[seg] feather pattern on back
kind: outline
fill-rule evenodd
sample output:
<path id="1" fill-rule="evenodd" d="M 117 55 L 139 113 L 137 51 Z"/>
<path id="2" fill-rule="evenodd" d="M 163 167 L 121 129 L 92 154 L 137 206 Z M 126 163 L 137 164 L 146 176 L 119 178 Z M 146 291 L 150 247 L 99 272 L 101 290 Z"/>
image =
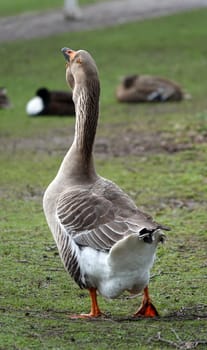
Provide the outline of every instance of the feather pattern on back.
<path id="1" fill-rule="evenodd" d="M 117 186 L 111 182 L 101 178 L 94 186 L 90 186 L 86 188 L 82 186 L 76 186 L 60 195 L 57 205 L 57 216 L 65 230 L 79 246 L 87 246 L 99 250 L 110 250 L 112 246 L 120 240 L 129 235 L 135 233 L 139 234 L 143 230 L 152 232 L 161 227 L 154 222 L 150 216 L 138 210 L 130 198 L 121 190 L 117 191 Z M 102 190 L 99 186 L 102 180 L 105 185 Z"/>

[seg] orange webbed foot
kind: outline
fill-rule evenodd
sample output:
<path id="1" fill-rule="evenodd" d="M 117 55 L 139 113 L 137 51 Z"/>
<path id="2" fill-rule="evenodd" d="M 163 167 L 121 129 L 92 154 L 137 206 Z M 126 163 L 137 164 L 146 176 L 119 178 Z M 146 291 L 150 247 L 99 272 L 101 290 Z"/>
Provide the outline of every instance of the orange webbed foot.
<path id="1" fill-rule="evenodd" d="M 98 318 L 102 316 L 106 316 L 102 313 L 100 312 L 98 313 L 94 313 L 96 314 L 90 313 L 86 314 L 82 313 L 84 314 L 78 314 L 70 315 L 69 318 L 72 319 L 89 319 Z"/>
<path id="2" fill-rule="evenodd" d="M 145 302 L 147 303 L 142 304 L 140 308 L 138 310 L 133 316 L 136 317 L 154 317 L 159 316 L 159 314 L 154 305 L 149 301 Z"/>
<path id="3" fill-rule="evenodd" d="M 144 288 L 144 294 L 142 303 L 140 307 L 137 312 L 132 316 L 136 317 L 154 317 L 159 316 L 159 314 L 155 307 L 152 303 L 149 296 L 148 286 Z"/>
<path id="4" fill-rule="evenodd" d="M 81 314 L 73 315 L 69 316 L 69 318 L 74 319 L 87 319 L 98 318 L 102 316 L 106 316 L 100 311 L 100 309 L 98 305 L 97 299 L 96 288 L 89 288 L 89 291 L 91 299 L 91 310 L 89 314 Z"/>

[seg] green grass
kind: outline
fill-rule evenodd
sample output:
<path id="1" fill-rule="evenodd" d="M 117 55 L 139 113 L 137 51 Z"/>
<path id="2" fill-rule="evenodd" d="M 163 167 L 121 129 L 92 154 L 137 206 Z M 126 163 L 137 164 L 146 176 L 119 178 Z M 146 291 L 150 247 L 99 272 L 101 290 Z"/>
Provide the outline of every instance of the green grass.
<path id="1" fill-rule="evenodd" d="M 0 7 L 0 17 L 14 15 L 19 14 L 25 12 L 37 11 L 41 11 L 58 8 L 63 7 L 64 1 L 65 0 L 59 1 L 61 0 L 46 0 L 42 1 L 34 0 L 26 1 L 28 0 L 19 0 L 11 1 L 1 0 Z M 79 0 L 78 2 L 80 6 L 99 2 L 104 1 L 108 1 L 106 0 Z"/>
<path id="2" fill-rule="evenodd" d="M 1 266 L 0 273 L 0 349 L 101 349 L 150 349 L 185 348 L 192 345 L 191 341 L 207 341 L 207 294 L 206 289 L 207 247 L 206 224 L 207 189 L 207 165 L 206 161 L 207 143 L 207 108 L 206 95 L 207 87 L 206 34 L 207 10 L 201 10 L 168 17 L 129 24 L 109 29 L 67 34 L 45 39 L 13 42 L 0 47 L 1 64 L 0 68 L 1 84 L 6 86 L 13 105 L 12 109 L 0 111 L 1 162 L 0 185 L 1 202 L 0 207 L 0 262 Z M 50 88 L 66 89 L 64 61 L 59 48 L 68 45 L 75 49 L 84 48 L 92 53 L 99 67 L 102 88 L 101 99 L 101 114 L 97 136 L 96 161 L 98 173 L 113 180 L 129 193 L 140 207 L 154 216 L 156 220 L 171 227 L 166 244 L 158 249 L 157 259 L 153 268 L 150 289 L 152 298 L 161 314 L 161 318 L 154 320 L 141 320 L 133 321 L 128 317 L 138 308 L 141 298 L 128 299 L 127 294 L 117 300 L 109 301 L 99 297 L 101 309 L 108 315 L 108 320 L 84 321 L 72 321 L 66 316 L 71 313 L 88 312 L 90 305 L 88 293 L 79 289 L 64 270 L 42 212 L 42 196 L 45 188 L 55 175 L 61 160 L 68 146 L 68 135 L 73 136 L 74 119 L 62 118 L 29 118 L 25 113 L 25 104 L 37 88 L 44 85 Z M 162 105 L 125 105 L 116 103 L 114 91 L 120 77 L 135 72 L 164 75 L 181 83 L 193 97 L 191 101 Z M 108 154 L 99 154 L 99 142 L 109 145 Z M 136 151 L 138 140 L 143 139 L 144 150 Z M 169 150 L 160 146 L 164 141 L 170 146 Z M 198 349 L 205 349 L 207 344 L 197 344 Z M 161 340 L 157 339 L 160 331 Z"/>

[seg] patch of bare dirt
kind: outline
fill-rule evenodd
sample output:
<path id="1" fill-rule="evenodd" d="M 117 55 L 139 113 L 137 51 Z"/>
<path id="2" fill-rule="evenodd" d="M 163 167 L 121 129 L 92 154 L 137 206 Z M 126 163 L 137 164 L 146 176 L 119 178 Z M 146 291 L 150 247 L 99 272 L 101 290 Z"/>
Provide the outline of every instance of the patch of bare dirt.
<path id="1" fill-rule="evenodd" d="M 121 125 L 115 125 L 119 132 L 114 133 L 109 130 L 107 138 L 99 136 L 96 139 L 94 151 L 97 157 L 122 157 L 131 155 L 136 156 L 152 154 L 167 153 L 171 154 L 182 151 L 193 149 L 196 144 L 207 143 L 207 132 L 200 133 L 197 131 L 189 131 L 184 135 L 179 133 L 175 135 L 165 132 L 138 132 L 137 130 L 127 129 Z M 27 138 L 1 137 L 0 150 L 2 152 L 8 152 L 13 154 L 17 152 L 30 151 L 33 153 L 60 154 L 60 155 L 64 154 L 72 143 L 73 139 L 73 131 L 68 137 L 68 130 L 54 130 L 53 133 L 40 137 Z M 111 129 L 111 124 L 105 127 Z"/>
<path id="2" fill-rule="evenodd" d="M 0 18 L 0 42 L 21 39 L 28 39 L 38 37 L 44 37 L 66 32 L 70 33 L 75 31 L 79 31 L 116 25 L 132 21 L 141 20 L 152 17 L 157 17 L 169 14 L 183 11 L 195 8 L 207 7 L 206 0 L 173 0 L 169 1 L 163 0 L 158 1 L 154 0 L 115 0 L 111 1 L 105 1 L 81 7 L 82 17 L 78 20 L 65 20 L 63 14 L 63 8 L 43 12 L 25 13 L 17 16 L 13 16 L 4 18 Z"/>
<path id="3" fill-rule="evenodd" d="M 155 322 L 161 319 L 166 321 L 177 320 L 177 321 L 201 319 L 207 320 L 207 304 L 200 304 L 189 307 L 184 307 L 184 306 L 180 309 L 170 314 L 165 316 L 158 317 L 152 318 Z M 10 307 L 0 307 L 0 311 L 5 312 L 17 312 L 25 314 L 25 316 L 48 318 L 53 319 L 59 316 L 61 319 L 61 315 L 65 316 L 70 313 L 70 310 L 59 310 L 49 309 L 41 313 L 40 310 L 30 310 L 30 311 L 22 309 L 14 309 Z M 119 317 L 108 315 L 104 317 L 96 318 L 90 320 L 96 322 L 106 320 L 112 320 L 116 322 L 133 321 L 141 321 L 143 318 L 134 318 L 133 316 L 127 317 L 123 316 Z"/>

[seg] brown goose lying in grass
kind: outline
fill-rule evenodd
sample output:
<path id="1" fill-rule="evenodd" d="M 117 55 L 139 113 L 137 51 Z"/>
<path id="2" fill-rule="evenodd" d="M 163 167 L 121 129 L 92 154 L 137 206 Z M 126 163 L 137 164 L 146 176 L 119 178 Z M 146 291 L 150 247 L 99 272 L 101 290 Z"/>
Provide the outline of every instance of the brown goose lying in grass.
<path id="1" fill-rule="evenodd" d="M 0 109 L 3 109 L 11 107 L 11 104 L 8 97 L 6 88 L 0 88 Z"/>
<path id="2" fill-rule="evenodd" d="M 126 76 L 116 90 L 116 97 L 119 102 L 159 102 L 176 101 L 180 101 L 184 99 L 189 99 L 190 95 L 186 94 L 178 84 L 173 81 L 161 77 L 146 75 L 133 75 L 129 76 Z"/>
<path id="3" fill-rule="evenodd" d="M 44 87 L 36 90 L 36 96 L 29 101 L 26 106 L 26 111 L 28 115 L 33 116 L 38 116 L 42 115 L 51 116 L 71 116 L 75 115 L 75 107 L 72 98 L 72 93 L 63 91 L 51 91 Z"/>
<path id="4" fill-rule="evenodd" d="M 98 317 L 102 315 L 97 300 L 97 292 L 107 298 L 115 298 L 125 291 L 132 293 L 138 293 L 144 290 L 144 295 L 141 307 L 135 312 L 134 317 L 142 316 L 151 317 L 158 315 L 157 311 L 150 300 L 148 288 L 149 278 L 149 272 L 153 264 L 158 243 L 163 241 L 164 237 L 162 230 L 167 228 L 157 223 L 147 214 L 141 212 L 131 198 L 114 183 L 100 176 L 96 172 L 93 157 L 93 147 L 96 131 L 99 112 L 99 96 L 100 90 L 98 72 L 95 62 L 89 53 L 83 50 L 75 51 L 66 47 L 62 51 L 67 61 L 66 80 L 73 90 L 73 98 L 76 108 L 76 118 L 74 139 L 72 144 L 64 158 L 57 174 L 46 190 L 43 199 L 43 205 L 46 218 L 58 248 L 60 256 L 66 269 L 80 287 L 88 289 L 91 297 L 91 313 L 72 316 L 82 318 Z"/>

